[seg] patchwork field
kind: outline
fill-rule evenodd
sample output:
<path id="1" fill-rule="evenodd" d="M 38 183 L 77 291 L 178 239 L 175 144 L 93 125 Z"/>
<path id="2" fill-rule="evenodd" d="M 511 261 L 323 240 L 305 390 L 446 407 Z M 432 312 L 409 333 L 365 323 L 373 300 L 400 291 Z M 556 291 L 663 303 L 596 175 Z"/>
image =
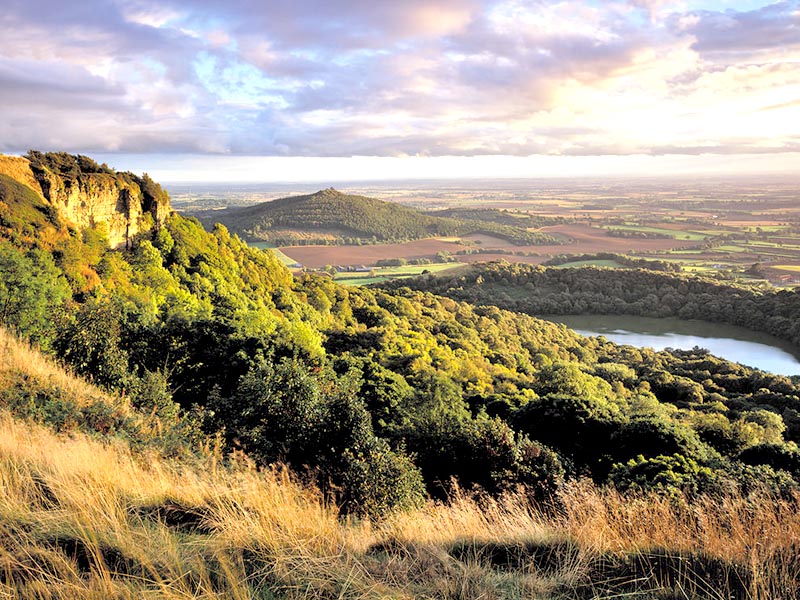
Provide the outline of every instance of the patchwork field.
<path id="1" fill-rule="evenodd" d="M 451 263 L 434 263 L 426 265 L 407 265 L 399 267 L 376 267 L 371 269 L 367 272 L 338 272 L 334 277 L 335 281 L 344 285 L 366 285 L 374 283 L 378 283 L 415 276 L 427 273 L 436 273 L 446 271 L 450 272 L 456 269 L 466 268 L 463 264 L 450 262 Z"/>
<path id="2" fill-rule="evenodd" d="M 321 269 L 327 266 L 354 269 L 372 269 L 378 261 L 393 259 L 470 263 L 503 259 L 534 264 L 543 263 L 556 256 L 574 255 L 579 263 L 582 255 L 615 254 L 632 258 L 666 261 L 680 265 L 684 270 L 711 273 L 723 277 L 766 279 L 779 285 L 791 286 L 800 283 L 800 181 L 793 179 L 745 180 L 707 178 L 688 181 L 657 179 L 636 182 L 608 180 L 551 180 L 424 183 L 402 187 L 374 183 L 345 190 L 426 210 L 457 209 L 505 211 L 506 221 L 533 217 L 545 225 L 528 231 L 546 233 L 566 243 L 522 247 L 497 236 L 479 233 L 457 237 L 423 239 L 409 242 L 353 246 L 282 246 L 279 250 L 283 261 L 296 268 Z M 347 278 L 366 283 L 370 278 L 360 273 Z M 590 262 L 603 266 L 614 267 L 602 257 Z"/>
<path id="3" fill-rule="evenodd" d="M 572 240 L 570 244 L 560 245 L 517 246 L 507 241 L 485 235 L 465 236 L 461 242 L 438 239 L 429 239 L 397 244 L 381 244 L 362 246 L 281 246 L 280 251 L 306 268 L 321 268 L 327 265 L 340 266 L 372 266 L 379 260 L 394 258 L 435 260 L 440 252 L 446 252 L 455 256 L 459 262 L 478 262 L 502 258 L 537 264 L 553 256 L 563 254 L 582 254 L 604 252 L 627 253 L 650 253 L 697 247 L 700 242 L 674 239 L 656 239 L 618 238 L 609 236 L 607 230 L 583 224 L 545 226 L 541 231 Z M 457 254 L 470 251 L 475 252 L 471 254 Z M 491 252 L 494 248 L 500 252 Z"/>

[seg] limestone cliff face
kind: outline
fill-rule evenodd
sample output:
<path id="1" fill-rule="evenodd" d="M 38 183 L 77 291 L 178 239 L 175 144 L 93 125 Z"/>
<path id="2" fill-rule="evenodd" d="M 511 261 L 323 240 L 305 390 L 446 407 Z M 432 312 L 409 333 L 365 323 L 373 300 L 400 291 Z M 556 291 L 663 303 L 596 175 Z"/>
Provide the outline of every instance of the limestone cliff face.
<path id="1" fill-rule="evenodd" d="M 7 174 L 30 187 L 58 210 L 59 215 L 72 226 L 80 230 L 87 227 L 104 230 L 107 235 L 110 247 L 129 247 L 136 235 L 164 222 L 170 211 L 169 198 L 161 188 L 146 176 L 142 178 L 129 173 L 117 173 L 103 166 L 103 172 L 84 172 L 87 167 L 76 160 L 82 158 L 58 153 L 54 155 L 36 153 L 32 158 L 0 157 L 0 172 Z"/>
<path id="2" fill-rule="evenodd" d="M 141 200 L 141 192 L 128 186 L 120 186 L 113 176 L 102 174 L 92 174 L 76 180 L 66 180 L 57 175 L 44 172 L 38 177 L 44 197 L 59 210 L 59 214 L 66 220 L 78 228 L 105 228 L 108 236 L 109 244 L 113 247 L 126 247 L 137 233 L 147 226 L 142 219 L 144 212 Z"/>

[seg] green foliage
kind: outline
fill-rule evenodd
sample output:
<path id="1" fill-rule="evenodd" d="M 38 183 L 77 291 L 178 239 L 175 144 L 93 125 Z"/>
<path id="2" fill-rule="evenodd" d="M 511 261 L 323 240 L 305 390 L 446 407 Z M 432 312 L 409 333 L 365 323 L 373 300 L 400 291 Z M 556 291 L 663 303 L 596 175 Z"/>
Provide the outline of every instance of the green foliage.
<path id="1" fill-rule="evenodd" d="M 709 450 L 700 440 L 696 432 L 684 424 L 668 421 L 662 418 L 638 418 L 622 425 L 612 436 L 610 445 L 613 457 L 617 460 L 624 460 L 638 456 L 654 457 L 661 455 L 671 455 L 678 454 L 702 464 L 708 462 L 711 457 Z"/>
<path id="2" fill-rule="evenodd" d="M 577 363 L 570 363 L 558 362 L 542 367 L 537 374 L 537 381 L 535 389 L 538 394 L 543 396 L 549 394 L 565 394 L 583 398 L 591 401 L 595 401 L 601 404 L 612 395 L 612 389 L 609 383 L 602 379 L 584 372 Z"/>
<path id="3" fill-rule="evenodd" d="M 316 483 L 335 496 L 344 510 L 376 516 L 394 508 L 414 506 L 421 499 L 422 483 L 417 470 L 408 459 L 391 451 L 385 441 L 374 438 L 370 416 L 363 403 L 354 396 L 353 381 L 349 378 L 336 378 L 330 373 L 313 374 L 299 361 L 285 359 L 277 363 L 261 359 L 241 380 L 233 395 L 227 399 L 217 394 L 209 404 L 217 425 L 225 430 L 226 437 L 263 462 L 283 462 L 315 479 Z"/>
<path id="4" fill-rule="evenodd" d="M 123 328 L 123 316 L 118 305 L 106 299 L 100 298 L 93 298 L 80 306 L 61 323 L 58 337 L 54 344 L 58 356 L 72 366 L 75 371 L 100 386 L 112 390 L 124 390 L 130 378 L 128 354 L 122 346 Z"/>
<path id="5" fill-rule="evenodd" d="M 403 376 L 369 359 L 354 359 L 347 357 L 338 368 L 348 368 L 360 373 L 360 387 L 357 393 L 358 397 L 363 401 L 371 417 L 373 429 L 380 435 L 386 435 L 403 429 L 409 422 L 407 412 L 415 393 L 414 389 L 409 385 Z"/>
<path id="6" fill-rule="evenodd" d="M 588 469 L 588 473 L 601 480 L 607 471 L 608 453 L 612 450 L 607 441 L 620 429 L 625 418 L 616 406 L 603 400 L 560 393 L 554 393 L 529 402 L 512 415 L 511 424 L 532 438 L 552 447 L 570 459 L 578 470 Z"/>
<path id="7" fill-rule="evenodd" d="M 776 470 L 782 470 L 787 472 L 796 478 L 800 475 L 800 453 L 796 446 L 789 446 L 782 444 L 775 444 L 765 443 L 752 446 L 742 451 L 739 455 L 739 460 L 745 464 L 753 466 L 762 465 L 766 465 Z"/>
<path id="8" fill-rule="evenodd" d="M 165 373 L 157 371 L 145 371 L 143 375 L 134 379 L 128 391 L 133 407 L 143 413 L 157 418 L 163 422 L 174 423 L 180 418 L 180 406 L 173 401 L 168 378 Z"/>
<path id="9" fill-rule="evenodd" d="M 375 262 L 376 266 L 381 267 L 401 266 L 405 266 L 408 261 L 403 258 L 390 258 L 388 259 L 381 259 Z"/>
<path id="10" fill-rule="evenodd" d="M 482 417 L 474 420 L 434 419 L 418 424 L 408 431 L 405 438 L 409 450 L 414 454 L 432 494 L 443 498 L 452 491 L 452 483 L 468 488 L 474 486 L 494 494 L 523 485 L 539 500 L 547 499 L 564 480 L 564 468 L 556 454 L 543 445 L 513 431 L 509 425 L 501 420 Z"/>
<path id="11" fill-rule="evenodd" d="M 153 181 L 147 173 L 144 173 L 140 179 L 133 176 L 138 184 L 144 197 L 145 202 L 143 206 L 145 211 L 152 211 L 154 206 L 167 204 L 169 200 L 168 194 L 159 184 Z"/>
<path id="12" fill-rule="evenodd" d="M 92 174 L 100 173 L 103 174 L 114 174 L 114 171 L 105 164 L 100 165 L 95 161 L 89 157 L 82 155 L 73 155 L 63 152 L 42 152 L 34 150 L 29 150 L 26 157 L 36 169 L 46 169 L 52 172 L 68 178 L 77 178 L 81 173 Z"/>
<path id="13" fill-rule="evenodd" d="M 69 291 L 64 278 L 59 272 L 49 254 L 37 249 L 24 252 L 0 238 L 0 324 L 12 329 L 19 334 L 48 347 L 54 334 L 53 315 L 60 311 L 68 297 Z"/>
<path id="14" fill-rule="evenodd" d="M 574 254 L 559 254 L 541 264 L 547 266 L 556 266 L 574 263 L 609 261 L 618 265 L 630 268 L 638 268 L 656 271 L 677 272 L 683 271 L 680 263 L 644 258 L 640 259 L 614 253 L 604 252 L 576 255 Z"/>
<path id="15" fill-rule="evenodd" d="M 610 479 L 620 491 L 659 491 L 667 493 L 679 490 L 686 493 L 695 493 L 708 483 L 712 476 L 710 468 L 700 466 L 697 462 L 680 454 L 672 454 L 646 458 L 641 455 L 624 463 L 615 464 L 611 470 Z"/>

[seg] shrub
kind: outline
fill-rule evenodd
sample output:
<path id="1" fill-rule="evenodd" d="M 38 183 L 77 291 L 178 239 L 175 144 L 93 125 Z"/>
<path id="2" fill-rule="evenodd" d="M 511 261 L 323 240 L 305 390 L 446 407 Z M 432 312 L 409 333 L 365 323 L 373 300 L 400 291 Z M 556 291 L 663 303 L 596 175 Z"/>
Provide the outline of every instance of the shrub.
<path id="1" fill-rule="evenodd" d="M 624 463 L 617 463 L 612 467 L 609 479 L 620 491 L 655 491 L 667 493 L 694 493 L 700 490 L 713 477 L 710 468 L 700 466 L 696 461 L 679 454 L 646 458 L 641 455 Z"/>

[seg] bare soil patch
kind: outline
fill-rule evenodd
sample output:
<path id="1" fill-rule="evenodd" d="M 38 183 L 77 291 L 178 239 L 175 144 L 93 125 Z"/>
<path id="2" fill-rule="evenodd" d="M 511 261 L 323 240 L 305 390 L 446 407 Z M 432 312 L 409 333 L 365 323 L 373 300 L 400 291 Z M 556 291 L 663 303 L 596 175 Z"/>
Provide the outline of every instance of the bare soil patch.
<path id="1" fill-rule="evenodd" d="M 632 251 L 647 252 L 670 250 L 678 248 L 693 248 L 699 246 L 701 242 L 691 242 L 686 240 L 668 239 L 619 238 L 608 235 L 606 230 L 585 225 L 575 224 L 567 224 L 544 227 L 541 231 L 545 233 L 567 236 L 575 241 L 570 245 L 534 246 L 526 247 L 525 250 L 545 254 L 579 254 L 603 252 L 623 253 Z"/>
<path id="2" fill-rule="evenodd" d="M 294 246 L 280 247 L 281 251 L 295 260 L 302 265 L 311 268 L 320 268 L 327 265 L 356 266 L 372 266 L 380 259 L 401 258 L 409 259 L 424 258 L 434 260 L 438 252 L 447 252 L 454 253 L 468 247 L 462 244 L 434 239 L 426 239 L 403 243 L 356 246 Z"/>

